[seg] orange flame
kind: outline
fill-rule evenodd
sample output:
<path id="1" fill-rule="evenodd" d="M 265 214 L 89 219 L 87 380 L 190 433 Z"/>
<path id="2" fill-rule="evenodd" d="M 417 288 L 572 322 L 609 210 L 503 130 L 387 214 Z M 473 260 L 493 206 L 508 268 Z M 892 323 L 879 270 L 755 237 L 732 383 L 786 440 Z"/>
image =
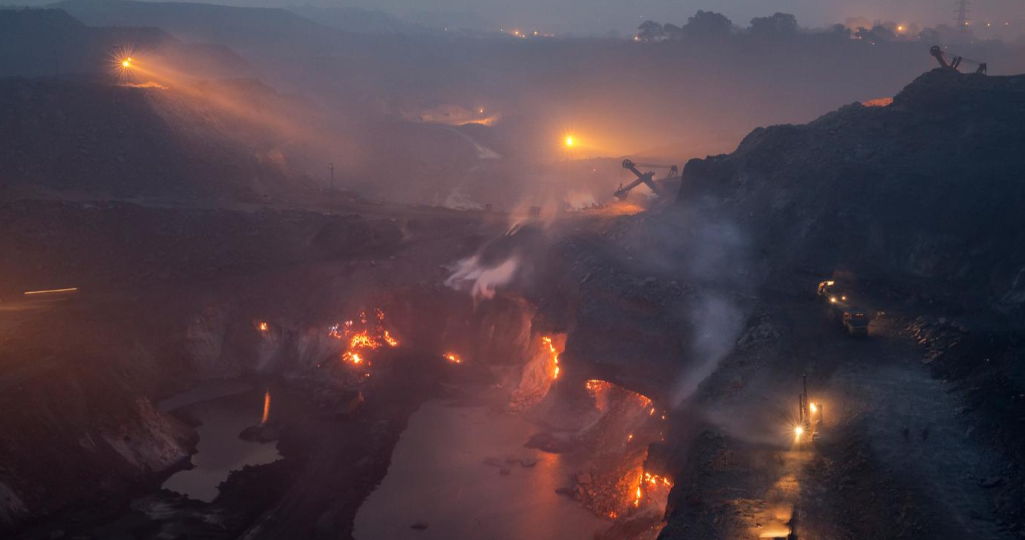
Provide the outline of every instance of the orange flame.
<path id="1" fill-rule="evenodd" d="M 450 362 L 458 364 L 462 362 L 461 358 L 457 355 L 453 353 L 447 353 L 443 356 Z"/>
<path id="2" fill-rule="evenodd" d="M 552 372 L 551 379 L 557 379 L 560 373 L 559 358 L 559 353 L 554 345 L 551 337 L 543 336 L 542 339 L 543 344 L 547 347 L 552 361 Z"/>
<path id="3" fill-rule="evenodd" d="M 657 498 L 668 497 L 669 492 L 673 486 L 673 482 L 664 476 L 651 474 L 647 471 L 643 471 L 638 480 L 638 485 L 635 491 L 635 495 L 633 503 L 634 507 L 639 507 L 642 501 L 647 497 L 655 497 Z"/>
<path id="4" fill-rule="evenodd" d="M 356 332 L 354 328 L 356 323 L 352 320 L 347 320 L 342 323 L 331 326 L 328 333 L 329 337 L 341 340 L 348 340 L 348 350 L 342 355 L 342 359 L 353 364 L 362 364 L 365 358 L 355 351 L 377 350 L 386 344 L 390 347 L 395 347 L 400 344 L 384 327 L 384 312 L 379 309 L 374 309 L 377 320 L 374 324 L 369 324 L 366 311 L 359 313 L 358 320 L 362 329 Z"/>
<path id="5" fill-rule="evenodd" d="M 262 321 L 258 323 L 258 327 L 259 331 L 263 332 L 267 332 L 269 328 L 268 323 L 263 321 Z"/>

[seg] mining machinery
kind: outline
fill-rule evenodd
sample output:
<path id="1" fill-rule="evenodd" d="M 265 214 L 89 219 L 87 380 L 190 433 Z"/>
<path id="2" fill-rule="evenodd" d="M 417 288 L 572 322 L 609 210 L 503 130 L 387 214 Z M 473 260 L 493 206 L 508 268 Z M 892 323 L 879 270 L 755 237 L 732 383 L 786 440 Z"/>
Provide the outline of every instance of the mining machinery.
<path id="1" fill-rule="evenodd" d="M 665 190 L 659 185 L 667 180 L 674 180 L 679 178 L 679 168 L 675 165 L 637 164 L 629 159 L 624 159 L 622 163 L 623 168 L 632 172 L 638 178 L 625 186 L 621 186 L 615 191 L 614 196 L 621 200 L 625 200 L 628 196 L 631 190 L 643 183 L 649 187 L 653 193 L 659 196 L 666 196 Z M 637 167 L 653 169 L 668 169 L 668 174 L 663 178 L 657 181 L 654 178 L 656 173 L 652 171 L 642 173 Z"/>
<path id="2" fill-rule="evenodd" d="M 810 401 L 807 386 L 807 375 L 802 375 L 803 391 L 798 395 L 799 415 L 798 423 L 794 428 L 795 441 L 800 442 L 818 439 L 823 426 L 824 412 L 824 407 L 822 403 L 815 403 Z"/>
<path id="3" fill-rule="evenodd" d="M 930 53 L 938 62 L 942 68 L 953 69 L 960 72 L 960 65 L 965 64 L 976 66 L 975 74 L 986 74 L 987 70 L 987 63 L 965 58 L 959 55 L 946 53 L 941 47 L 935 45 L 930 48 Z"/>
<path id="4" fill-rule="evenodd" d="M 818 286 L 817 296 L 822 303 L 826 305 L 830 317 L 840 324 L 847 334 L 854 337 L 863 337 L 868 335 L 868 329 L 871 318 L 867 312 L 853 305 L 850 301 L 847 294 L 840 289 L 833 280 L 821 282 Z"/>

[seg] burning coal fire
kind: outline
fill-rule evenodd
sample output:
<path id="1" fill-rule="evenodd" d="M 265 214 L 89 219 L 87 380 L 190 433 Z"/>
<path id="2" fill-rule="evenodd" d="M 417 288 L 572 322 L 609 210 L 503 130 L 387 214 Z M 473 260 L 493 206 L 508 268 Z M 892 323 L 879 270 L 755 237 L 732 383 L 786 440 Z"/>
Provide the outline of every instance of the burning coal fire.
<path id="1" fill-rule="evenodd" d="M 591 396 L 594 402 L 595 408 L 603 412 L 607 410 L 609 405 L 610 392 L 618 387 L 611 383 L 606 381 L 595 379 L 585 381 L 585 387 Z M 620 389 L 629 394 L 629 399 L 635 401 L 640 408 L 647 410 L 648 416 L 654 416 L 657 411 L 656 407 L 652 405 L 652 400 L 646 396 L 641 394 Z M 665 419 L 664 413 L 661 419 Z"/>
<path id="2" fill-rule="evenodd" d="M 633 507 L 638 508 L 644 503 L 652 503 L 664 506 L 668 498 L 669 493 L 673 486 L 673 482 L 667 477 L 659 475 L 654 475 L 644 470 L 639 477 L 636 489 L 634 491 Z"/>
<path id="3" fill-rule="evenodd" d="M 531 358 L 524 367 L 519 386 L 513 394 L 510 406 L 515 410 L 521 410 L 537 404 L 547 395 L 552 385 L 561 375 L 561 368 L 559 364 L 560 352 L 559 348 L 565 341 L 565 335 L 558 334 L 554 335 L 535 335 L 531 347 Z"/>
<path id="4" fill-rule="evenodd" d="M 551 377 L 553 380 L 558 378 L 560 373 L 559 360 L 559 354 L 554 345 L 551 337 L 545 336 L 542 338 L 542 342 L 547 349 L 548 349 L 551 361 Z"/>
<path id="5" fill-rule="evenodd" d="M 357 321 L 347 320 L 342 323 L 331 326 L 328 333 L 329 337 L 347 342 L 347 349 L 342 355 L 342 360 L 355 365 L 363 364 L 366 359 L 363 355 L 368 351 L 377 350 L 384 346 L 395 347 L 400 344 L 384 326 L 385 316 L 382 310 L 376 308 L 374 319 L 369 319 L 365 311 L 359 314 Z"/>

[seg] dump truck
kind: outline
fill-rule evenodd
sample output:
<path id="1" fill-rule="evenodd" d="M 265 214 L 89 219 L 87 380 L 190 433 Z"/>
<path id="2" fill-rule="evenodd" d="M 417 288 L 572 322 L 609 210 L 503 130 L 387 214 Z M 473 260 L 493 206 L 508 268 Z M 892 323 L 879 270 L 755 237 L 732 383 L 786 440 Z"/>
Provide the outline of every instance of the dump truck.
<path id="1" fill-rule="evenodd" d="M 863 310 L 854 307 L 850 307 L 843 310 L 841 316 L 841 322 L 845 330 L 850 336 L 861 337 L 867 336 L 870 319 L 869 315 Z"/>
<path id="2" fill-rule="evenodd" d="M 848 294 L 841 289 L 834 280 L 820 282 L 817 291 L 817 298 L 826 306 L 829 316 L 839 323 L 848 335 L 858 337 L 867 336 L 870 317 L 867 312 L 853 305 L 850 301 Z"/>

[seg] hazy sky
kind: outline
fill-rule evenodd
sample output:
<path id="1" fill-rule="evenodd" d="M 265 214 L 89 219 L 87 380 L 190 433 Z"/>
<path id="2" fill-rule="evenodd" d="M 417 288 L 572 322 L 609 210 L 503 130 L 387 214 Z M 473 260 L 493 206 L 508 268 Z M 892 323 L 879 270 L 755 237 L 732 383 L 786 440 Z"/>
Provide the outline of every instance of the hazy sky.
<path id="1" fill-rule="evenodd" d="M 453 11 L 474 13 L 498 25 L 536 27 L 549 31 L 603 33 L 610 29 L 629 31 L 645 19 L 681 24 L 699 8 L 724 13 L 738 25 L 746 26 L 751 18 L 779 11 L 795 14 L 802 26 L 819 26 L 842 21 L 848 17 L 862 17 L 931 26 L 941 22 L 951 23 L 956 0 L 643 0 L 341 0 L 338 4 L 380 9 L 394 14 L 407 15 L 421 11 Z M 972 0 L 971 17 L 976 20 L 1020 20 L 1025 12 L 1025 0 Z M 330 4 L 332 0 L 308 0 L 312 3 Z"/>

